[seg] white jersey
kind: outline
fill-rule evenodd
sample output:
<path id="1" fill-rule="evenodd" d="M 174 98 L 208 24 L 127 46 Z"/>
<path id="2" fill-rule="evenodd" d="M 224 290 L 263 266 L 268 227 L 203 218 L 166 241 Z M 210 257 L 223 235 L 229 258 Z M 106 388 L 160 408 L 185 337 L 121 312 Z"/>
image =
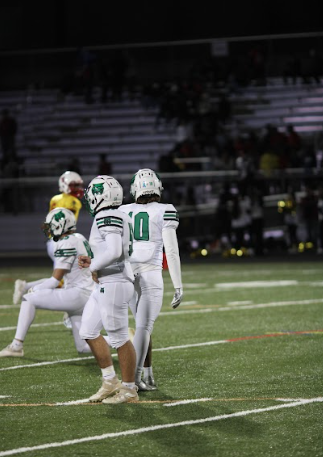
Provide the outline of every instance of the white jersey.
<path id="1" fill-rule="evenodd" d="M 100 284 L 101 283 L 119 280 L 124 280 L 133 282 L 134 278 L 131 266 L 130 267 L 129 257 L 132 252 L 132 230 L 131 219 L 125 213 L 120 211 L 117 209 L 107 209 L 101 211 L 95 215 L 93 224 L 91 230 L 89 241 L 93 255 L 94 261 L 96 257 L 103 254 L 108 248 L 106 240 L 109 234 L 116 234 L 121 236 L 123 248 L 120 258 L 115 262 L 102 269 L 97 271 Z"/>
<path id="2" fill-rule="evenodd" d="M 54 250 L 55 266 L 56 269 L 63 269 L 69 271 L 64 276 L 64 288 L 67 289 L 76 287 L 80 289 L 91 290 L 94 288 L 95 284 L 92 279 L 92 275 L 88 269 L 80 269 L 78 265 L 78 256 L 83 255 L 91 255 L 91 252 L 89 244 L 85 237 L 81 234 L 77 233 L 73 233 L 62 238 L 55 243 L 55 252 Z"/>
<path id="3" fill-rule="evenodd" d="M 131 218 L 134 232 L 133 253 L 130 260 L 132 264 L 139 263 L 153 265 L 157 266 L 161 268 L 163 259 L 163 241 L 162 234 L 163 230 L 172 229 L 176 230 L 179 224 L 178 214 L 175 208 L 172 204 L 166 204 L 155 202 L 144 204 L 134 203 L 120 206 L 120 210 L 127 213 Z"/>

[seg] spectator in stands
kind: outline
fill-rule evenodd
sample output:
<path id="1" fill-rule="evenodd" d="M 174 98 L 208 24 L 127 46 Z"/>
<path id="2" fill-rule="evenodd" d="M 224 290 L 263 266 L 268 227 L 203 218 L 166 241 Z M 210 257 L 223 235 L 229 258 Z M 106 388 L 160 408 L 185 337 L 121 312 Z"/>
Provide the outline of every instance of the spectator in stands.
<path id="1" fill-rule="evenodd" d="M 110 176 L 112 173 L 112 167 L 111 163 L 107 160 L 107 155 L 105 154 L 100 154 L 99 158 L 98 171 L 98 175 L 106 175 Z"/>
<path id="2" fill-rule="evenodd" d="M 299 155 L 303 144 L 301 136 L 295 131 L 293 126 L 288 124 L 287 129 L 287 133 L 286 137 L 287 147 L 288 164 L 293 167 L 293 166 L 296 167 L 299 162 Z"/>
<path id="3" fill-rule="evenodd" d="M 321 169 L 322 168 L 323 154 L 323 130 L 320 130 L 314 135 L 313 146 L 315 154 L 316 160 L 316 165 L 317 169 Z"/>
<path id="4" fill-rule="evenodd" d="M 218 241 L 221 249 L 223 251 L 231 247 L 231 213 L 233 200 L 233 196 L 230 189 L 230 183 L 226 182 L 221 189 L 219 194 L 219 198 L 215 214 L 215 237 Z"/>
<path id="5" fill-rule="evenodd" d="M 254 252 L 256 256 L 261 256 L 264 254 L 263 247 L 264 249 L 263 242 L 264 216 L 264 209 L 263 196 L 261 191 L 258 187 L 253 187 L 250 192 L 251 212 L 251 234 L 250 232 L 251 240 L 251 247 Z"/>
<path id="6" fill-rule="evenodd" d="M 299 57 L 295 55 L 293 55 L 287 60 L 286 65 L 283 71 L 283 76 L 284 84 L 288 84 L 289 83 L 289 79 L 291 79 L 292 84 L 296 85 L 298 78 L 302 78 L 302 66 L 301 61 Z"/>
<path id="7" fill-rule="evenodd" d="M 245 237 L 250 234 L 251 220 L 251 202 L 250 198 L 246 194 L 239 190 L 233 197 L 232 216 L 231 224 L 234 237 L 234 241 L 233 245 L 236 250 L 241 249 L 245 247 L 248 242 Z"/>
<path id="8" fill-rule="evenodd" d="M 222 94 L 219 101 L 217 115 L 218 113 L 218 121 L 221 123 L 225 125 L 230 119 L 232 114 L 232 108 L 231 103 L 228 97 L 224 94 Z"/>
<path id="9" fill-rule="evenodd" d="M 295 193 L 293 189 L 289 187 L 286 199 L 278 202 L 278 212 L 283 215 L 283 221 L 286 233 L 285 234 L 287 247 L 289 252 L 293 253 L 297 252 L 298 242 L 297 230 L 298 228 L 297 202 Z"/>
<path id="10" fill-rule="evenodd" d="M 122 101 L 124 87 L 125 83 L 125 79 L 127 68 L 127 62 L 124 55 L 122 51 L 116 51 L 114 56 L 111 62 L 111 80 L 112 100 L 118 102 Z"/>
<path id="11" fill-rule="evenodd" d="M 249 62 L 251 73 L 251 78 L 255 83 L 257 85 L 266 85 L 266 69 L 265 54 L 260 44 L 255 45 L 249 52 Z"/>
<path id="12" fill-rule="evenodd" d="M 0 134 L 1 146 L 3 158 L 3 167 L 8 162 L 16 161 L 17 157 L 16 156 L 16 146 L 15 142 L 17 130 L 17 122 L 15 118 L 10 113 L 9 109 L 3 109 L 1 118 L 0 123 Z"/>
<path id="13" fill-rule="evenodd" d="M 111 84 L 111 70 L 110 65 L 106 57 L 101 57 L 98 62 L 97 68 L 98 70 L 98 76 L 99 82 L 101 89 L 101 94 L 100 98 L 102 103 L 106 103 L 108 100 L 108 92 L 110 88 Z"/>
<path id="14" fill-rule="evenodd" d="M 304 62 L 303 83 L 306 84 L 311 84 L 312 80 L 317 84 L 321 84 L 321 79 L 323 68 L 322 58 L 321 57 L 314 48 L 309 50 L 309 54 L 307 58 L 306 58 Z"/>
<path id="15" fill-rule="evenodd" d="M 323 186 L 320 186 L 318 190 L 318 201 L 317 205 L 318 211 L 318 244 L 317 253 L 319 254 L 323 254 Z"/>
<path id="16" fill-rule="evenodd" d="M 300 204 L 301 208 L 301 214 L 305 225 L 306 235 L 306 242 L 311 242 L 315 247 L 317 243 L 318 225 L 318 200 L 311 186 L 307 185 L 305 191 L 305 196 L 301 200 Z"/>
<path id="17" fill-rule="evenodd" d="M 79 158 L 77 157 L 72 157 L 69 162 L 67 166 L 67 170 L 75 172 L 81 175 L 82 173 Z"/>

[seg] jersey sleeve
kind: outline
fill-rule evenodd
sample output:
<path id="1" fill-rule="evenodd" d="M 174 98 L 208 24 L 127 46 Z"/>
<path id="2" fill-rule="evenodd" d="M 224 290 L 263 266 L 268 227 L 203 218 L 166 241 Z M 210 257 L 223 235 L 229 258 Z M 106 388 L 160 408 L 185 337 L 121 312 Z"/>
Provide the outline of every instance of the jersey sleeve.
<path id="1" fill-rule="evenodd" d="M 123 219 L 124 218 L 116 216 L 110 215 L 109 216 L 97 217 L 95 221 L 101 237 L 105 239 L 107 235 L 112 234 L 117 234 L 121 236 L 122 236 L 123 232 Z"/>
<path id="2" fill-rule="evenodd" d="M 77 250 L 76 245 L 73 241 L 73 237 L 65 237 L 57 242 L 57 246 L 54 253 L 55 261 L 55 268 L 60 269 L 64 269 L 70 271 L 73 264 L 77 256 Z"/>
<path id="3" fill-rule="evenodd" d="M 179 217 L 177 211 L 173 205 L 169 204 L 167 204 L 165 208 L 164 214 L 163 217 L 163 230 L 166 229 L 172 229 L 176 230 L 178 228 L 179 222 Z"/>

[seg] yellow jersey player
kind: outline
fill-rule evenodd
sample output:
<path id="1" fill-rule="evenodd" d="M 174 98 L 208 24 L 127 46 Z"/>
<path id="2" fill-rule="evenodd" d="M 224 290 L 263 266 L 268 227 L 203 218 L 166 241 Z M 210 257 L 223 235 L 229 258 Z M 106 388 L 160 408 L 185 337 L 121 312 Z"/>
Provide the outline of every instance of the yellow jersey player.
<path id="1" fill-rule="evenodd" d="M 78 219 L 79 213 L 82 207 L 81 200 L 84 194 L 83 180 L 79 174 L 75 172 L 71 171 L 67 171 L 61 175 L 58 182 L 60 194 L 53 196 L 50 201 L 50 205 L 49 210 L 50 211 L 57 207 L 63 207 L 68 209 L 74 213 L 76 220 Z"/>

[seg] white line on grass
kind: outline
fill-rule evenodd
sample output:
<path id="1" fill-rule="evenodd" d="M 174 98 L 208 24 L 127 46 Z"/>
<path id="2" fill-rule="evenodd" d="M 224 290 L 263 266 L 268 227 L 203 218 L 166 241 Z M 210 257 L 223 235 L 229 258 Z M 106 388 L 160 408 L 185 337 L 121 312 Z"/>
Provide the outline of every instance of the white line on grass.
<path id="1" fill-rule="evenodd" d="M 189 404 L 193 403 L 204 402 L 212 401 L 214 399 L 212 398 L 201 398 L 199 399 L 183 400 L 171 403 L 166 403 L 162 406 L 169 407 L 181 405 Z"/>
<path id="2" fill-rule="evenodd" d="M 317 402 L 323 402 L 323 397 L 319 397 L 290 403 L 286 403 L 279 405 L 251 410 L 241 411 L 234 413 L 215 416 L 194 420 L 189 420 L 185 421 L 151 426 L 119 432 L 109 433 L 59 442 L 54 442 L 35 446 L 18 448 L 0 452 L 0 457 L 4 457 L 21 453 L 32 452 L 39 450 L 44 450 L 52 448 L 58 448 L 66 446 L 74 445 L 86 442 L 99 441 L 111 438 L 115 438 L 134 435 L 166 429 L 171 429 L 177 427 L 208 423 L 237 417 L 241 417 L 250 415 L 278 410 L 286 408 L 291 408 Z"/>
<path id="3" fill-rule="evenodd" d="M 0 305 L 0 309 L 6 309 L 11 308 L 15 309 L 16 308 L 20 308 L 20 305 Z"/>
<path id="4" fill-rule="evenodd" d="M 63 321 L 59 321 L 61 322 L 44 323 L 34 324 L 33 323 L 31 327 L 43 327 L 50 326 L 63 325 Z M 15 330 L 16 328 L 16 326 L 12 326 L 14 327 L 6 327 L 0 328 L 0 331 Z"/>
<path id="5" fill-rule="evenodd" d="M 300 305 L 305 305 L 319 303 L 323 303 L 323 299 L 309 299 L 307 300 L 296 300 L 264 303 L 248 305 L 237 305 L 236 307 L 231 305 L 227 307 L 207 308 L 196 310 L 189 310 L 161 312 L 158 316 L 186 315 L 184 314 L 200 314 L 213 312 L 241 310 L 262 308 L 283 306 Z M 41 327 L 55 325 L 63 325 L 62 321 L 58 322 L 38 324 L 33 324 L 32 327 Z M 12 327 L 0 327 L 0 331 L 16 330 L 16 326 Z M 198 302 L 183 302 L 192 305 Z M 133 315 L 129 315 L 129 319 L 133 319 Z"/>
<path id="6" fill-rule="evenodd" d="M 295 280 L 280 280 L 276 281 L 246 281 L 242 282 L 222 283 L 217 283 L 213 285 L 217 289 L 224 289 L 226 290 L 240 288 L 261 288 L 278 287 L 295 286 L 299 284 L 299 281 Z"/>

